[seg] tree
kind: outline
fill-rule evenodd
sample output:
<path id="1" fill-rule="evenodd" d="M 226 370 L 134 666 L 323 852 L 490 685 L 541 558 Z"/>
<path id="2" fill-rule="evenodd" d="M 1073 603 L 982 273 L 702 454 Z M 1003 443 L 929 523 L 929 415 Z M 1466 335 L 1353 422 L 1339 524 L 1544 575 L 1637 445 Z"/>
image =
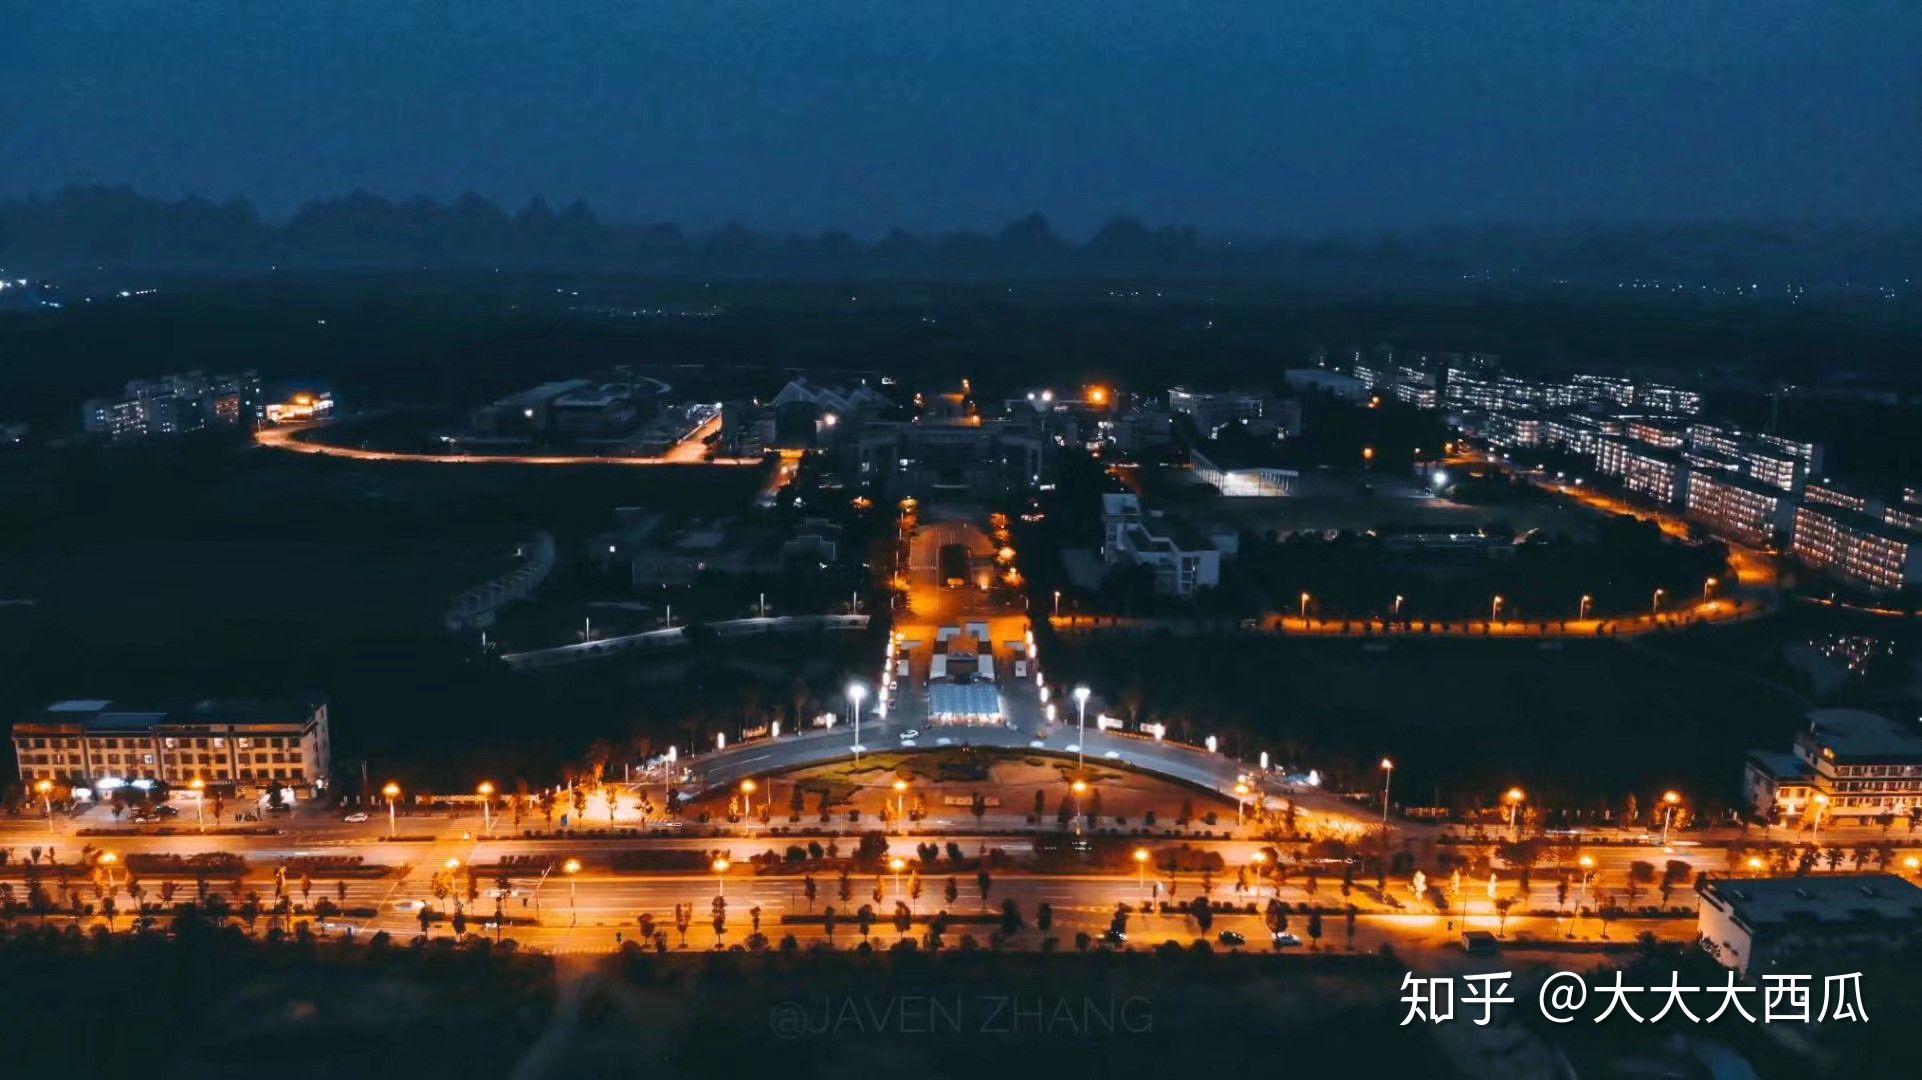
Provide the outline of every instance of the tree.
<path id="1" fill-rule="evenodd" d="M 1312 910 L 1309 915 L 1308 928 L 1308 933 L 1313 944 L 1311 947 L 1318 947 L 1318 943 L 1323 935 L 1323 929 L 1322 918 L 1319 910 Z"/>
<path id="2" fill-rule="evenodd" d="M 1051 929 L 1053 918 L 1052 904 L 1044 901 L 1039 904 L 1036 911 L 1036 927 L 1045 934 Z"/>
<path id="3" fill-rule="evenodd" d="M 823 923 L 824 933 L 830 945 L 833 941 L 834 934 L 838 924 L 838 914 L 834 906 L 827 906 L 823 912 Z"/>
<path id="4" fill-rule="evenodd" d="M 986 910 L 992 887 L 992 880 L 989 873 L 985 868 L 977 871 L 977 884 L 983 909 Z"/>
<path id="5" fill-rule="evenodd" d="M 1000 927 L 1004 936 L 1011 936 L 1023 928 L 1024 923 L 1017 904 L 1013 898 L 1007 898 L 1002 902 Z"/>
<path id="6" fill-rule="evenodd" d="M 956 877 L 950 875 L 947 879 L 944 891 L 945 902 L 951 909 L 958 900 L 959 889 Z"/>
<path id="7" fill-rule="evenodd" d="M 911 932 L 912 924 L 912 913 L 906 904 L 896 901 L 893 919 L 895 928 L 900 936 L 904 938 Z"/>
<path id="8" fill-rule="evenodd" d="M 1345 913 L 1345 934 L 1347 947 L 1352 953 L 1357 927 L 1357 920 L 1358 910 L 1355 905 L 1349 904 Z"/>
<path id="9" fill-rule="evenodd" d="M 857 910 L 857 925 L 864 942 L 869 940 L 875 917 L 874 909 L 869 905 L 864 904 Z"/>

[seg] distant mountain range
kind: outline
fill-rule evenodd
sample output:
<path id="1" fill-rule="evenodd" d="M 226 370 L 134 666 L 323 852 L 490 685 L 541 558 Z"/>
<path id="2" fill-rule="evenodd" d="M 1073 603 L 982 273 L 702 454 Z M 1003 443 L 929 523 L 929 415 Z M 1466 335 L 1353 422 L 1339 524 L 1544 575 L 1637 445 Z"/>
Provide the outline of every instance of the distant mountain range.
<path id="1" fill-rule="evenodd" d="M 95 186 L 0 201 L 0 266 L 9 274 L 52 274 L 92 267 L 226 274 L 268 269 L 499 268 L 812 277 L 1078 276 L 1155 274 L 1370 282 L 1554 280 L 1606 283 L 1632 279 L 1708 284 L 1900 286 L 1922 280 L 1922 222 L 1887 228 L 1721 222 L 1583 229 L 1454 228 L 1391 236 L 1253 240 L 1202 236 L 1185 227 L 1156 228 L 1119 216 L 1083 243 L 1064 239 L 1037 213 L 990 233 L 961 231 L 923 237 L 898 229 L 869 242 L 839 231 L 775 236 L 736 225 L 698 233 L 670 224 L 615 223 L 577 201 L 557 211 L 538 198 L 512 213 L 473 193 L 446 203 L 422 196 L 395 201 L 360 191 L 308 203 L 283 222 L 266 221 L 249 201 L 162 200 L 122 187 Z"/>

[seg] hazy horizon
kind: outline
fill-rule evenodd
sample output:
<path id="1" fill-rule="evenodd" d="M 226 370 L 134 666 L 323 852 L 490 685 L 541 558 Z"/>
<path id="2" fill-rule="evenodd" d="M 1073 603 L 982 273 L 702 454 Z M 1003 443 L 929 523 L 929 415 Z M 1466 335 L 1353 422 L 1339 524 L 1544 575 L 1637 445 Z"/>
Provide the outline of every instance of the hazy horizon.
<path id="1" fill-rule="evenodd" d="M 157 197 L 247 198 L 276 221 L 304 202 L 362 189 L 394 200 L 477 192 L 511 212 L 537 193 L 557 209 L 579 197 L 608 222 L 671 221 L 702 230 L 733 221 L 765 231 L 987 230 L 1040 211 L 1066 237 L 1085 237 L 1117 214 L 1232 237 L 1396 232 L 1449 226 L 1585 227 L 1704 221 L 1909 224 L 1922 203 L 1922 9 L 1898 5 L 1704 4 L 1633 8 L 1492 4 L 1445 9 L 1399 4 L 993 6 L 738 3 L 370 8 L 133 3 L 22 7 L 0 18 L 0 194 L 46 193 L 71 184 L 125 185 Z"/>

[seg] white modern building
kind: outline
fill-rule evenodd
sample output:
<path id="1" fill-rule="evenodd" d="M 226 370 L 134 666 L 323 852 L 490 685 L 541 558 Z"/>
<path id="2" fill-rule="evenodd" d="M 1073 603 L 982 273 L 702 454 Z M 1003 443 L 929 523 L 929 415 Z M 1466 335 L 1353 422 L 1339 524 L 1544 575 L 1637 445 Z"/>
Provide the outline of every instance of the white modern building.
<path id="1" fill-rule="evenodd" d="M 1884 955 L 1922 937 L 1922 889 L 1894 874 L 1847 874 L 1765 878 L 1702 878 L 1698 883 L 1698 944 L 1721 964 L 1753 979 L 1770 974 L 1823 975 L 1834 965 L 1848 963 L 1851 957 Z M 1822 979 L 1816 978 L 1814 992 L 1820 1002 Z"/>
<path id="2" fill-rule="evenodd" d="M 1104 494 L 1104 560 L 1110 564 L 1135 564 L 1149 567 L 1154 573 L 1156 591 L 1173 596 L 1193 596 L 1199 589 L 1218 587 L 1223 549 L 1217 541 L 1202 535 L 1179 520 L 1145 515 L 1137 498 L 1131 494 Z"/>
<path id="3" fill-rule="evenodd" d="M 210 787 L 241 792 L 280 788 L 306 792 L 325 785 L 332 765 L 327 703 L 323 698 L 307 697 L 278 700 L 204 700 L 179 710 L 134 706 L 98 699 L 58 701 L 14 725 L 12 739 L 21 780 L 28 785 L 43 780 L 106 792 L 122 785 L 156 781 L 183 788 L 197 778 Z"/>

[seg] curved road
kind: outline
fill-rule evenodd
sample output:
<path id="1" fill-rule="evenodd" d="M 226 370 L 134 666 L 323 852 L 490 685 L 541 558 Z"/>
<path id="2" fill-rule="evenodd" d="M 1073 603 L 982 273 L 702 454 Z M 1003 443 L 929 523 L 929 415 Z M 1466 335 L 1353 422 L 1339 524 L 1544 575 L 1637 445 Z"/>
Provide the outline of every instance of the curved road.
<path id="1" fill-rule="evenodd" d="M 299 439 L 297 435 L 320 425 L 289 425 L 259 429 L 255 434 L 256 445 L 300 453 L 367 461 L 410 462 L 437 464 L 497 464 L 552 466 L 606 465 L 616 466 L 706 465 L 728 467 L 756 466 L 763 463 L 763 458 L 706 458 L 704 440 L 720 429 L 721 417 L 717 415 L 693 430 L 664 454 L 652 456 L 467 454 L 457 453 L 440 454 L 373 450 L 333 445 Z"/>

